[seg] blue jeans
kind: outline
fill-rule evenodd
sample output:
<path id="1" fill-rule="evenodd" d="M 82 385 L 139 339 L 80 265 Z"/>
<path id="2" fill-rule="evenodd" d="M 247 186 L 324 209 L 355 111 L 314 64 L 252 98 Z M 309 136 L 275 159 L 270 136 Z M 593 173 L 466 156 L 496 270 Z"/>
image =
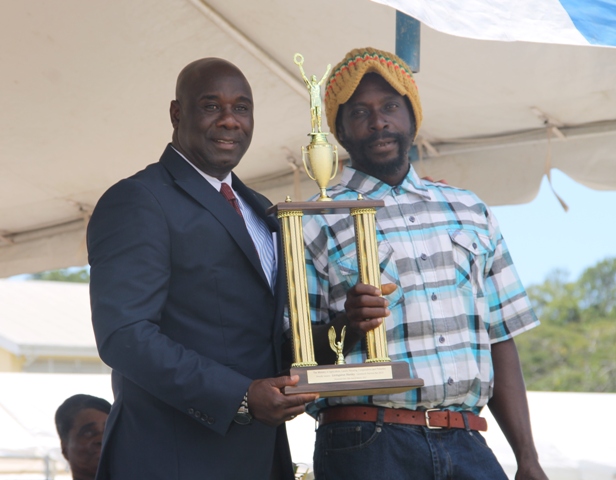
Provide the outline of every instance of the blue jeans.
<path id="1" fill-rule="evenodd" d="M 373 479 L 400 480 L 404 479 L 419 480 L 492 480 L 507 479 L 506 475 L 485 440 L 478 432 L 461 429 L 451 429 L 431 430 L 426 427 L 388 424 L 378 422 L 340 422 L 319 426 L 316 437 L 314 457 L 315 480 Z"/>

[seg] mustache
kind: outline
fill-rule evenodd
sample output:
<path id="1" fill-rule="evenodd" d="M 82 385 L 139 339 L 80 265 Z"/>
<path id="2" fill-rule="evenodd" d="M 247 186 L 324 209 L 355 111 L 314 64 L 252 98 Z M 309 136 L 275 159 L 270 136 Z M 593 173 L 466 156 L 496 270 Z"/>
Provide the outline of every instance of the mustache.
<path id="1" fill-rule="evenodd" d="M 386 131 L 382 131 L 380 132 L 376 132 L 364 139 L 361 143 L 363 148 L 375 142 L 381 141 L 394 140 L 398 142 L 398 143 L 402 143 L 404 138 L 403 134 Z"/>

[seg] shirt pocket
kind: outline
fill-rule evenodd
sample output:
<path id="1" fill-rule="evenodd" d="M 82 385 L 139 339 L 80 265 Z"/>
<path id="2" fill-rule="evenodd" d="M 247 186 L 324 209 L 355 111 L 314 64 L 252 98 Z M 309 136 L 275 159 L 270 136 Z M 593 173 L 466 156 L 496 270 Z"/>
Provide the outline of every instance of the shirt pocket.
<path id="1" fill-rule="evenodd" d="M 401 301 L 403 297 L 403 292 L 400 284 L 398 270 L 395 260 L 393 247 L 387 241 L 381 241 L 378 245 L 379 268 L 381 273 L 381 284 L 392 283 L 397 286 L 396 290 L 391 294 L 386 296 L 389 301 L 389 307 L 390 309 Z M 346 284 L 346 289 L 348 290 L 359 282 L 359 269 L 358 265 L 357 252 L 354 251 L 342 257 L 337 262 L 337 268 L 340 275 Z"/>
<path id="2" fill-rule="evenodd" d="M 488 253 L 490 250 L 490 241 L 488 237 L 473 230 L 467 229 L 452 229 L 448 231 L 452 244 L 452 251 L 454 266 L 456 273 L 456 281 L 457 287 L 463 290 L 471 291 L 476 297 L 483 297 L 484 293 L 484 275 Z"/>

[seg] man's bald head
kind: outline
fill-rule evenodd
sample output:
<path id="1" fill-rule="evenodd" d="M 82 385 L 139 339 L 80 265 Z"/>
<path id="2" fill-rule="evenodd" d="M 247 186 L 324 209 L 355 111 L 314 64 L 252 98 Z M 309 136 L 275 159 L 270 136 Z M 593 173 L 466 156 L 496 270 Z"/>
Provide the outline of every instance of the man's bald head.
<path id="1" fill-rule="evenodd" d="M 177 78 L 175 95 L 177 100 L 181 100 L 181 97 L 193 90 L 200 80 L 210 75 L 228 74 L 233 73 L 244 79 L 248 89 L 252 94 L 250 86 L 247 80 L 239 68 L 230 62 L 221 58 L 211 57 L 207 57 L 192 62 L 182 69 Z"/>
<path id="2" fill-rule="evenodd" d="M 171 121 L 174 128 L 172 145 L 194 165 L 205 173 L 223 180 L 239 162 L 250 145 L 253 131 L 253 101 L 251 88 L 242 72 L 232 63 L 220 58 L 203 58 L 187 65 L 179 74 L 176 85 L 176 99 L 171 102 L 170 111 Z"/>

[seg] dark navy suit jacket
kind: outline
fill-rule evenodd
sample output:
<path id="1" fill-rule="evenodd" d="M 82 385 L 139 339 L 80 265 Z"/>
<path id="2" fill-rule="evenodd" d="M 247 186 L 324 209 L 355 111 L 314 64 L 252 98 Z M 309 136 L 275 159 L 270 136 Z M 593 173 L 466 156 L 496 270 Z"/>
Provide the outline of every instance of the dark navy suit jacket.
<path id="1" fill-rule="evenodd" d="M 107 423 L 97 480 L 117 480 L 268 479 L 275 451 L 281 456 L 288 478 L 293 478 L 285 428 L 273 428 L 255 421 L 249 426 L 236 425 L 232 419 L 252 379 L 273 377 L 281 368 L 282 320 L 286 297 L 283 264 L 278 244 L 278 279 L 274 294 L 270 289 L 243 220 L 223 197 L 169 145 L 158 162 L 113 186 L 99 200 L 88 227 L 88 247 L 91 270 L 91 299 L 93 326 L 101 359 L 113 368 L 112 379 L 115 401 Z M 278 232 L 277 220 L 264 214 L 271 202 L 245 186 L 233 174 L 233 188 L 265 220 L 272 232 Z"/>

